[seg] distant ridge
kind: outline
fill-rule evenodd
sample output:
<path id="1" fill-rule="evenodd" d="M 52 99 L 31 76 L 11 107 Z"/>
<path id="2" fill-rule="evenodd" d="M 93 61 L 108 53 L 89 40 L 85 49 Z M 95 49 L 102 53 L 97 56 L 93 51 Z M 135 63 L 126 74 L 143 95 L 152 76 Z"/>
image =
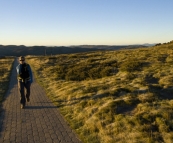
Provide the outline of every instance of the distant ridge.
<path id="1" fill-rule="evenodd" d="M 139 45 L 115 45 L 111 46 L 107 45 L 82 45 L 79 47 L 84 48 L 93 48 L 105 50 L 114 50 L 125 49 L 138 48 L 147 47 L 149 46 Z"/>
<path id="2" fill-rule="evenodd" d="M 70 46 L 60 46 L 56 47 L 46 46 L 32 46 L 18 45 L 20 46 L 15 45 L 11 45 L 3 46 L 5 45 L 0 45 L 0 57 L 1 55 L 6 56 L 17 56 L 24 55 L 22 56 L 31 55 L 51 55 L 64 54 L 77 53 L 84 52 L 88 52 L 102 50 L 111 50 L 128 49 L 139 48 L 143 47 L 147 47 L 149 46 L 139 45 L 123 45 L 117 46 L 99 45 L 88 45 Z"/>

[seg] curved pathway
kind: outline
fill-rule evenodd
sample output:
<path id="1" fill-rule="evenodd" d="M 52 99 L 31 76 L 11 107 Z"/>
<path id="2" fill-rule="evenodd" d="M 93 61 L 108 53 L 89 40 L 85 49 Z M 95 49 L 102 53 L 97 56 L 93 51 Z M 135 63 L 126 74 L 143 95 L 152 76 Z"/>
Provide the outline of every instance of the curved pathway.
<path id="1" fill-rule="evenodd" d="M 31 93 L 30 102 L 26 104 L 25 109 L 20 109 L 20 101 L 19 103 L 20 98 L 17 86 L 16 73 L 17 60 L 16 59 L 13 66 L 13 70 L 11 75 L 11 79 L 8 90 L 6 94 L 5 99 L 0 110 L 0 143 L 79 143 L 81 142 L 74 133 L 69 127 L 61 115 L 56 106 L 54 106 L 52 102 L 48 99 L 45 93 L 43 88 L 39 86 L 36 82 L 33 82 L 31 89 Z"/>

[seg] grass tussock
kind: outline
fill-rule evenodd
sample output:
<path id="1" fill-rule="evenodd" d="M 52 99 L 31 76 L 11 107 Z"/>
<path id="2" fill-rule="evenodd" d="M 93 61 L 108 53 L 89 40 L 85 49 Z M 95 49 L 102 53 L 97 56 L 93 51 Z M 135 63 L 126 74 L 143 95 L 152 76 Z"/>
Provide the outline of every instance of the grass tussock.
<path id="1" fill-rule="evenodd" d="M 28 61 L 32 66 L 39 81 L 45 88 L 48 95 L 67 120 L 72 128 L 76 131 L 83 142 L 102 143 L 113 143 L 117 142 L 122 143 L 161 143 L 159 142 L 171 143 L 173 139 L 173 59 L 173 43 L 172 42 L 165 44 L 160 44 L 153 47 L 127 50 L 90 52 L 86 53 L 51 56 L 39 57 L 28 57 Z"/>
<path id="2" fill-rule="evenodd" d="M 12 66 L 14 59 L 15 58 L 7 57 L 2 57 L 4 58 L 0 58 L 0 88 L 1 86 L 0 91 L 0 104 L 2 101 L 5 93 L 8 88 L 9 78 Z"/>

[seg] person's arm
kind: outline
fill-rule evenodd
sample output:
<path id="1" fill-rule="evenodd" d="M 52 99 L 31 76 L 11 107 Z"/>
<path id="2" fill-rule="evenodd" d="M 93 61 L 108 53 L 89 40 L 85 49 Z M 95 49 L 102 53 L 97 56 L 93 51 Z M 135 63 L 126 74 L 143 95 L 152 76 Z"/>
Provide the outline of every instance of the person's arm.
<path id="1" fill-rule="evenodd" d="M 19 75 L 20 71 L 20 66 L 19 64 L 16 68 L 17 73 L 17 77 Z"/>
<path id="2" fill-rule="evenodd" d="M 32 71 L 30 65 L 28 65 L 28 68 L 31 81 L 30 80 L 31 84 L 33 82 L 33 78 Z"/>

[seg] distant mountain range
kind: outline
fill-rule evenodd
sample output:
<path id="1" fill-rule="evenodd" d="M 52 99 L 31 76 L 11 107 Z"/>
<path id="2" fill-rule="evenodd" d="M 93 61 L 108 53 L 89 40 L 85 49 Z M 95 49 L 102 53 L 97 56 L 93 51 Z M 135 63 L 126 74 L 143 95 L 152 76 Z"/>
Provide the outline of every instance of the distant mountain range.
<path id="1" fill-rule="evenodd" d="M 18 46 L 14 45 L 10 45 L 4 46 L 5 45 L 0 45 L 0 56 L 17 56 L 24 55 L 22 56 L 31 55 L 49 55 L 64 54 L 77 53 L 84 52 L 88 52 L 102 50 L 114 50 L 125 49 L 129 49 L 145 47 L 153 46 L 153 44 L 145 44 L 143 45 L 122 45 L 118 46 L 118 45 L 113 46 L 103 45 L 87 45 L 67 46 L 57 46 L 53 47 L 49 46 L 30 46 L 32 47 L 22 45 Z"/>

